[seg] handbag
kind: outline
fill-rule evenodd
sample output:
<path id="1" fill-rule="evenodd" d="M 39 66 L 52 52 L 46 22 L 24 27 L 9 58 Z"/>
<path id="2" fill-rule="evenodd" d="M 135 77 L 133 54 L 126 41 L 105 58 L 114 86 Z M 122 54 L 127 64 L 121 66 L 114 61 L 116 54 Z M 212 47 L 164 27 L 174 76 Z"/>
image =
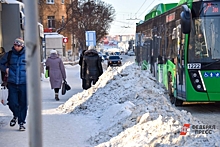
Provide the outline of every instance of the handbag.
<path id="1" fill-rule="evenodd" d="M 49 76 L 49 66 L 46 66 L 45 77 L 46 78 L 50 77 Z"/>
<path id="2" fill-rule="evenodd" d="M 62 92 L 61 90 L 62 95 L 65 95 L 66 91 L 70 90 L 71 88 L 67 83 L 65 79 L 62 84 Z"/>
<path id="3" fill-rule="evenodd" d="M 5 106 L 6 106 L 8 102 L 7 98 L 8 100 L 8 90 L 6 86 L 1 86 L 0 93 L 0 97 L 1 103 Z"/>
<path id="4" fill-rule="evenodd" d="M 3 80 L 3 82 L 1 86 L 5 86 L 6 88 L 7 84 L 8 76 L 9 75 L 5 74 Z M 1 87 L 1 89 L 2 89 L 2 88 Z"/>

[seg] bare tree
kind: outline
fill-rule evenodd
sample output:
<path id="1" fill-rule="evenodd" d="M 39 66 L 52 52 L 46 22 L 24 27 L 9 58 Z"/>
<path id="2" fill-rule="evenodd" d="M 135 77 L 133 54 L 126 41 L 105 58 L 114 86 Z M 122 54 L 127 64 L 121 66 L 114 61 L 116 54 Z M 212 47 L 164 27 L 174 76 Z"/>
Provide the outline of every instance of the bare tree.
<path id="1" fill-rule="evenodd" d="M 56 31 L 60 32 L 66 30 L 71 31 L 73 36 L 75 36 L 75 40 L 76 38 L 80 44 L 82 48 L 85 48 L 85 44 L 86 40 L 85 35 L 85 31 L 96 31 L 96 40 L 97 42 L 101 40 L 108 32 L 110 28 L 110 25 L 113 21 L 115 17 L 115 10 L 112 6 L 112 5 L 106 3 L 100 0 L 90 1 L 82 0 L 78 0 L 80 1 L 74 1 L 73 0 L 71 4 L 66 4 L 67 11 L 66 12 L 67 16 L 65 20 L 65 23 L 60 24 L 61 27 Z"/>

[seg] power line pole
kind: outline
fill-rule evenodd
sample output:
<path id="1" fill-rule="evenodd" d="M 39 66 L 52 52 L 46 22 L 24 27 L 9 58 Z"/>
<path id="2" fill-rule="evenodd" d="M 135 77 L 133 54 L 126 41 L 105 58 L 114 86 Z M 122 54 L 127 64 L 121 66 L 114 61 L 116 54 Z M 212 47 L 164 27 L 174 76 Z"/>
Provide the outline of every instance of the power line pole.
<path id="1" fill-rule="evenodd" d="M 27 92 L 29 107 L 29 139 L 29 147 L 42 147 L 42 126 L 41 105 L 41 101 L 40 70 L 40 48 L 39 44 L 38 19 L 38 11 L 37 7 L 38 5 L 36 0 L 24 0 L 25 8 L 25 35 L 26 55 L 27 77 Z"/>

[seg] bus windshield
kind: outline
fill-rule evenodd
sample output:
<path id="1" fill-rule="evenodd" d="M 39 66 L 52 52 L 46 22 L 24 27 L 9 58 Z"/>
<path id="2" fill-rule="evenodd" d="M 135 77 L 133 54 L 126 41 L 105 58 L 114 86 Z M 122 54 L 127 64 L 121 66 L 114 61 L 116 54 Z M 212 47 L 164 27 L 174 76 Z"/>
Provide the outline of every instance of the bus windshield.
<path id="1" fill-rule="evenodd" d="M 206 3 L 203 3 L 201 9 L 200 13 L 196 13 L 198 14 L 192 18 L 192 28 L 189 36 L 188 53 L 188 61 L 191 62 L 199 62 L 203 63 L 214 62 L 220 59 L 220 15 L 217 14 L 220 12 L 211 15 L 211 14 L 207 8 Z M 206 7 L 203 6 L 204 4 Z"/>

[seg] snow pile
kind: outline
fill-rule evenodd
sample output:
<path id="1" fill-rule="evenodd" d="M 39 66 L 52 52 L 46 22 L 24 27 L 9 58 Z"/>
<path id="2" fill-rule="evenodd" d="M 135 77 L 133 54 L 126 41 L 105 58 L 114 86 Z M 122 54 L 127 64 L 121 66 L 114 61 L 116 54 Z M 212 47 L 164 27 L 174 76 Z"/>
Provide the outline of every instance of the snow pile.
<path id="1" fill-rule="evenodd" d="M 180 132 L 184 124 L 197 125 L 203 125 L 200 121 L 193 117 L 189 112 L 176 110 L 171 104 L 164 88 L 161 84 L 158 84 L 149 71 L 143 71 L 138 66 L 133 63 L 127 62 L 122 67 L 108 68 L 106 72 L 104 72 L 97 83 L 89 89 L 75 95 L 64 104 L 60 105 L 58 109 L 64 113 L 70 113 L 76 115 L 82 115 L 96 118 L 100 127 L 95 130 L 96 135 L 91 136 L 88 140 L 92 146 L 106 147 L 107 146 L 160 146 L 203 146 L 220 146 L 220 134 L 218 130 L 212 130 L 212 134 L 195 134 L 195 131 L 189 129 L 185 136 L 180 135 Z"/>

